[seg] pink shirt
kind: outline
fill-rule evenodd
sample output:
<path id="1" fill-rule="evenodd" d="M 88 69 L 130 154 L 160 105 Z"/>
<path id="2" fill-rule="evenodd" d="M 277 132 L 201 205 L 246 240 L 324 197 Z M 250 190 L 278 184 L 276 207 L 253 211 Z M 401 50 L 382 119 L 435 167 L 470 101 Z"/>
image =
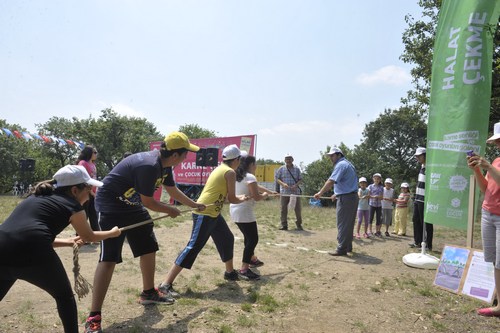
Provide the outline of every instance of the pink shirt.
<path id="1" fill-rule="evenodd" d="M 79 161 L 78 165 L 84 166 L 91 178 L 96 179 L 97 179 L 97 174 L 96 167 L 94 163 L 85 161 L 86 160 L 83 160 Z M 95 194 L 96 192 L 96 187 L 93 187 L 92 190 Z"/>
<path id="2" fill-rule="evenodd" d="M 495 180 L 488 176 L 487 173 L 486 178 L 488 181 L 482 208 L 495 215 L 500 215 L 500 187 Z M 500 158 L 497 158 L 493 161 L 492 166 L 500 170 Z"/>

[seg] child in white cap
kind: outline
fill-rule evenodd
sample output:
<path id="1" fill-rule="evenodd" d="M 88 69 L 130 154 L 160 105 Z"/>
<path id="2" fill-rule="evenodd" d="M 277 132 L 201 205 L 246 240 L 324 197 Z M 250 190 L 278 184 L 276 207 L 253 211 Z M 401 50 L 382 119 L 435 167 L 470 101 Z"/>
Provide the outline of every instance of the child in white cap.
<path id="1" fill-rule="evenodd" d="M 375 234 L 376 236 L 381 237 L 380 229 L 382 221 L 381 220 L 381 203 L 383 196 L 383 186 L 381 182 L 382 178 L 381 173 L 375 173 L 372 178 L 374 183 L 368 186 L 369 192 L 369 203 L 370 209 L 369 226 L 369 230 L 368 235 L 372 237 L 373 231 L 372 227 L 373 225 L 373 220 L 376 214 L 376 228 L 377 232 Z"/>
<path id="2" fill-rule="evenodd" d="M 367 187 L 367 180 L 364 176 L 359 178 L 359 183 L 358 196 L 359 198 L 357 214 L 358 219 L 357 230 L 355 236 L 357 239 L 361 239 L 360 230 L 361 226 L 364 219 L 364 232 L 363 237 L 368 239 L 368 224 L 370 208 L 369 205 L 369 191 Z"/>
<path id="3" fill-rule="evenodd" d="M 408 204 L 410 199 L 409 184 L 405 182 L 401 184 L 401 191 L 398 197 L 395 201 L 396 205 L 395 212 L 395 218 L 394 233 L 400 236 L 406 236 L 407 219 L 408 211 Z"/>
<path id="4" fill-rule="evenodd" d="M 385 236 L 390 236 L 388 231 L 389 227 L 392 223 L 393 206 L 394 198 L 393 180 L 390 178 L 386 178 L 384 185 L 382 204 L 382 224 L 385 225 Z M 377 231 L 380 233 L 381 226 L 377 226 Z"/>

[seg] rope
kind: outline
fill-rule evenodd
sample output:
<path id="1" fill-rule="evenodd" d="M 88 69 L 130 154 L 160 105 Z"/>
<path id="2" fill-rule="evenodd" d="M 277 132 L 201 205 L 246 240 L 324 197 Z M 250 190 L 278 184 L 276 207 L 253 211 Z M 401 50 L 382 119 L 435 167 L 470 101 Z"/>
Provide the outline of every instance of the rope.
<path id="1" fill-rule="evenodd" d="M 293 197 L 291 196 L 295 197 L 312 198 L 314 198 L 314 196 L 307 195 L 303 195 L 287 194 L 281 194 L 277 193 L 279 194 L 271 194 L 271 196 L 276 196 Z M 319 199 L 331 199 L 331 195 L 330 197 L 319 197 Z"/>
<path id="2" fill-rule="evenodd" d="M 80 273 L 80 267 L 78 257 L 79 252 L 79 248 L 78 244 L 74 243 L 73 248 L 73 262 L 74 284 L 74 290 L 78 296 L 79 300 L 87 295 L 92 287 L 92 286 Z"/>
<path id="3" fill-rule="evenodd" d="M 165 218 L 171 216 L 167 214 L 159 216 L 158 217 L 149 219 L 145 221 L 134 224 L 120 228 L 120 230 L 121 232 L 138 227 L 145 225 L 157 220 Z M 181 210 L 180 213 L 191 212 L 197 211 L 199 210 L 195 209 L 190 208 L 192 209 Z M 215 205 L 213 204 L 209 204 L 204 206 L 206 206 L 207 207 Z"/>
<path id="4" fill-rule="evenodd" d="M 73 262 L 74 284 L 74 290 L 78 296 L 79 300 L 87 295 L 92 288 L 92 285 L 80 274 L 79 255 L 79 246 L 75 243 L 73 246 Z M 157 217 L 149 219 L 145 221 L 141 222 L 135 224 L 120 228 L 120 232 L 138 227 L 169 216 L 170 215 L 166 214 Z M 180 211 L 180 213 L 190 212 L 193 211 L 197 211 L 197 209 L 189 209 Z M 215 204 L 210 204 L 205 206 L 208 207 Z"/>

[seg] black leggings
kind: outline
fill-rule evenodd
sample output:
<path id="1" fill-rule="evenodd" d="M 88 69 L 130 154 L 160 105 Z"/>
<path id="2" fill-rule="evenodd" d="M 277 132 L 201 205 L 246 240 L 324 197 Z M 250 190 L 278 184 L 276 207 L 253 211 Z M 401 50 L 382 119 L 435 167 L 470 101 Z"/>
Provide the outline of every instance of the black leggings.
<path id="1" fill-rule="evenodd" d="M 372 225 L 373 223 L 374 216 L 376 215 L 376 226 L 380 226 L 382 223 L 381 217 L 382 209 L 383 208 L 379 207 L 370 206 L 370 211 L 369 224 Z"/>
<path id="2" fill-rule="evenodd" d="M 258 243 L 259 239 L 258 235 L 257 222 L 253 222 L 249 223 L 236 223 L 236 224 L 244 236 L 244 247 L 242 263 L 250 264 L 252 256 L 254 255 L 254 251 Z"/>
<path id="3" fill-rule="evenodd" d="M 64 328 L 64 333 L 78 333 L 78 327 L 77 308 L 71 285 L 61 260 L 52 248 L 48 253 L 44 254 L 43 258 L 30 265 L 14 266 L 0 265 L 0 302 L 4 297 L 16 281 L 18 279 L 24 280 L 48 292 L 56 301 L 58 312 Z"/>

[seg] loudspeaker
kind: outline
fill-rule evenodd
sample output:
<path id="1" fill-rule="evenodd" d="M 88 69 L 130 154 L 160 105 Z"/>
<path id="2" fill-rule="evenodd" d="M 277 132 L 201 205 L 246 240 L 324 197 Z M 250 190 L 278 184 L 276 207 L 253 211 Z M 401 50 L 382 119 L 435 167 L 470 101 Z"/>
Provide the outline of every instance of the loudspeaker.
<path id="1" fill-rule="evenodd" d="M 22 159 L 20 160 L 19 161 L 19 166 L 21 171 L 34 171 L 35 167 L 35 162 L 37 162 L 33 159 Z"/>
<path id="2" fill-rule="evenodd" d="M 200 167 L 204 167 L 206 166 L 210 167 L 214 167 L 218 165 L 218 148 L 200 148 L 200 149 L 196 154 L 196 166 Z"/>
<path id="3" fill-rule="evenodd" d="M 206 166 L 214 167 L 218 165 L 218 148 L 207 148 L 205 154 Z"/>
<path id="4" fill-rule="evenodd" d="M 205 167 L 206 165 L 206 159 L 205 157 L 206 153 L 206 149 L 204 148 L 200 148 L 199 151 L 196 152 L 196 166 L 199 167 Z"/>

